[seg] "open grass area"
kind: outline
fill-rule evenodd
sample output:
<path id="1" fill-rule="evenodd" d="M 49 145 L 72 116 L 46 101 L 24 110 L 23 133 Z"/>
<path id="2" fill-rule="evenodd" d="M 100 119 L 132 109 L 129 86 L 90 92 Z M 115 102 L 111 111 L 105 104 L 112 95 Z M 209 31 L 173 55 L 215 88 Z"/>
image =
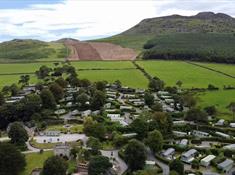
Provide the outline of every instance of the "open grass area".
<path id="1" fill-rule="evenodd" d="M 117 80 L 120 80 L 124 86 L 127 86 L 135 88 L 147 88 L 148 82 L 148 81 L 140 71 L 133 69 L 135 70 L 102 70 L 82 71 L 78 72 L 79 77 L 88 79 L 94 82 L 97 81 L 105 80 L 111 83 Z"/>
<path id="2" fill-rule="evenodd" d="M 68 132 L 72 133 L 76 133 L 83 132 L 83 125 L 81 124 L 72 124 L 70 128 L 65 128 L 64 125 L 52 125 L 48 126 L 46 130 L 49 131 L 60 131 L 64 133 Z"/>
<path id="3" fill-rule="evenodd" d="M 198 65 L 201 65 L 215 70 L 218 71 L 228 74 L 235 77 L 235 65 L 231 64 L 225 64 L 209 63 L 201 63 L 197 62 Z"/>
<path id="4" fill-rule="evenodd" d="M 229 90 L 223 91 L 225 90 L 219 90 L 221 91 L 216 91 L 201 93 L 197 96 L 198 98 L 199 103 L 198 106 L 203 107 L 201 108 L 208 106 L 215 105 L 219 112 L 218 115 L 219 118 L 223 118 L 227 120 L 232 120 L 232 114 L 227 107 L 230 103 L 230 102 L 235 101 L 235 90 Z"/>
<path id="5" fill-rule="evenodd" d="M 147 71 L 150 75 L 159 77 L 161 79 L 168 85 L 172 86 L 173 85 L 180 79 L 183 83 L 182 87 L 185 88 L 207 88 L 208 84 L 212 84 L 216 86 L 221 88 L 225 85 L 235 85 L 235 79 L 231 78 L 215 72 L 193 65 L 180 61 L 138 61 L 137 63 Z"/>
<path id="6" fill-rule="evenodd" d="M 32 139 L 29 141 L 30 145 L 31 145 L 36 148 L 41 149 L 50 149 L 54 148 L 55 144 L 56 145 L 60 143 L 39 143 L 35 141 L 37 140 Z"/>
<path id="7" fill-rule="evenodd" d="M 11 74 L 16 73 L 14 74 L 21 73 L 33 73 L 37 70 L 43 65 L 50 66 L 48 67 L 52 67 L 54 66 L 53 63 L 13 63 L 9 64 L 5 63 L 7 64 L 0 64 L 0 74 Z"/>
<path id="8" fill-rule="evenodd" d="M 75 61 L 77 62 L 72 62 L 72 65 L 78 69 L 120 69 L 135 68 L 131 61 Z"/>
<path id="9" fill-rule="evenodd" d="M 20 80 L 20 75 L 0 75 L 0 90 L 3 86 L 8 85 L 10 85 L 14 83 L 18 84 L 19 78 Z M 36 83 L 37 81 L 37 80 L 36 76 L 32 75 L 30 75 L 30 83 Z"/>
<path id="10" fill-rule="evenodd" d="M 42 168 L 44 163 L 46 160 L 48 158 L 52 156 L 53 156 L 53 152 L 51 151 L 46 151 L 41 154 L 39 153 L 33 153 L 27 154 L 25 155 L 26 159 L 26 163 L 27 163 L 25 170 L 21 173 L 19 174 L 22 175 L 30 175 L 33 169 L 38 168 Z"/>

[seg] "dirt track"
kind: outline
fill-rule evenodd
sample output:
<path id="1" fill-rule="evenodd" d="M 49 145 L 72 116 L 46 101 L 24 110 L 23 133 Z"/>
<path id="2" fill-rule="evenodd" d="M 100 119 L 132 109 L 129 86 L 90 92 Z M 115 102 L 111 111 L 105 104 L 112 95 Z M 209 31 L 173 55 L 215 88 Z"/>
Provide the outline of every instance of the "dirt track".
<path id="1" fill-rule="evenodd" d="M 118 45 L 108 43 L 96 42 L 85 42 L 73 41 L 69 40 L 65 42 L 65 45 L 70 48 L 71 52 L 70 56 L 66 59 L 71 60 L 133 60 L 135 59 L 137 55 L 134 50 L 128 48 L 124 48 Z"/>

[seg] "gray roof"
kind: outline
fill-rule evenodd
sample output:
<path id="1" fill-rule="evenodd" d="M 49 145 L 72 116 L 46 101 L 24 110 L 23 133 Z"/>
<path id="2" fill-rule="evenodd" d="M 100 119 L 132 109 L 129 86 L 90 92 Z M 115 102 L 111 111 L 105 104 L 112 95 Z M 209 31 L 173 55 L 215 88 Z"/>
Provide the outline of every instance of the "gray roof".
<path id="1" fill-rule="evenodd" d="M 193 149 L 191 149 L 186 152 L 181 155 L 185 157 L 190 157 L 191 156 L 197 152 L 197 150 Z"/>
<path id="2" fill-rule="evenodd" d="M 175 149 L 173 148 L 168 148 L 163 154 L 164 156 L 168 156 L 174 153 L 175 151 Z"/>
<path id="3" fill-rule="evenodd" d="M 229 159 L 226 159 L 226 160 L 222 162 L 219 164 L 218 163 L 218 167 L 223 169 L 224 168 L 225 168 L 230 165 L 234 163 L 233 160 Z"/>

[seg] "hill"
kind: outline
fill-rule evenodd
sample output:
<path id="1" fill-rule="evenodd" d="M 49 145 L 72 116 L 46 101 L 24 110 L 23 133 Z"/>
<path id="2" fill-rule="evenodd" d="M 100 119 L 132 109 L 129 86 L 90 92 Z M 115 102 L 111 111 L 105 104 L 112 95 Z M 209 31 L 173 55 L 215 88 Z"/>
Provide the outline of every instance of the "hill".
<path id="1" fill-rule="evenodd" d="M 66 50 L 63 44 L 59 43 L 49 42 L 45 42 L 37 40 L 33 40 L 29 39 L 25 40 L 17 39 L 1 43 L 0 44 L 0 61 L 23 61 L 21 60 L 30 61 L 51 58 L 64 58 L 66 55 Z"/>
<path id="2" fill-rule="evenodd" d="M 139 51 L 143 51 L 143 45 L 149 40 L 159 35 L 165 35 L 179 33 L 235 33 L 235 19 L 225 14 L 219 13 L 216 14 L 212 12 L 203 12 L 193 16 L 186 16 L 174 15 L 162 17 L 151 18 L 142 20 L 141 22 L 130 29 L 118 35 L 112 37 L 106 38 L 99 40 L 100 41 L 109 42 L 122 45 L 122 46 L 127 47 L 133 48 Z"/>

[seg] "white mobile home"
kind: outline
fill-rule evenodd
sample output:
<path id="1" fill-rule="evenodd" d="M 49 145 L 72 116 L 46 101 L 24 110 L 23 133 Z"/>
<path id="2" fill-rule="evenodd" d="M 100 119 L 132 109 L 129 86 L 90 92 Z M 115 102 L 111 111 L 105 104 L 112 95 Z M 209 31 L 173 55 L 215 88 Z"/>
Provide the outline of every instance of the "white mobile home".
<path id="1" fill-rule="evenodd" d="M 197 150 L 193 149 L 191 149 L 186 152 L 182 154 L 181 159 L 183 162 L 187 163 L 191 163 L 194 159 L 195 155 L 197 154 Z"/>
<path id="2" fill-rule="evenodd" d="M 215 159 L 216 156 L 212 155 L 209 155 L 207 156 L 200 161 L 200 164 L 203 166 L 208 167 L 209 166 L 211 161 L 214 159 Z"/>
<path id="3" fill-rule="evenodd" d="M 215 132 L 216 135 L 226 138 L 230 138 L 231 137 L 227 134 L 220 132 Z"/>
<path id="4" fill-rule="evenodd" d="M 173 130 L 173 134 L 176 136 L 180 137 L 187 136 L 187 133 L 186 132 L 174 131 Z"/>

